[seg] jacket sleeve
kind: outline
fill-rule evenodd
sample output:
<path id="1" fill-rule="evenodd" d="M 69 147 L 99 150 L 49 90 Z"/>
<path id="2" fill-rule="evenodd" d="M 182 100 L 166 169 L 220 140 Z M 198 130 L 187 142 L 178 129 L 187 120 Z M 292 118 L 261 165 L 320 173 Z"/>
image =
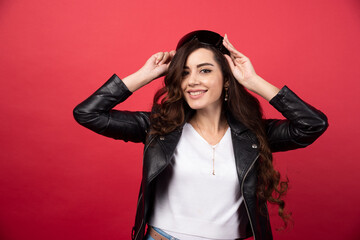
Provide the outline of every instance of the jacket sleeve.
<path id="1" fill-rule="evenodd" d="M 120 139 L 125 141 L 140 142 L 145 142 L 146 136 L 149 126 L 149 112 L 135 112 L 112 110 L 116 105 L 124 101 L 132 94 L 118 76 L 114 74 L 108 81 L 89 97 L 74 108 L 73 114 L 76 121 L 83 126 L 99 134 L 116 139 Z"/>
<path id="2" fill-rule="evenodd" d="M 307 146 L 314 142 L 318 137 L 324 133 L 328 126 L 328 121 L 326 116 L 320 111 L 316 109 L 302 100 L 285 85 L 276 96 L 271 99 L 269 103 L 279 111 L 286 119 L 282 120 L 274 119 L 266 119 L 266 130 L 270 147 L 273 152 L 290 150 L 298 148 L 302 148 Z"/>

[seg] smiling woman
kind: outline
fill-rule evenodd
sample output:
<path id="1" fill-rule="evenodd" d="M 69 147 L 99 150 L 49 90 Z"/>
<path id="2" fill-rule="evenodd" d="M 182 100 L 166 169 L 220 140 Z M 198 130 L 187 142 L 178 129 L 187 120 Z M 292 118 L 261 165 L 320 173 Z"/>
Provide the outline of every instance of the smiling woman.
<path id="1" fill-rule="evenodd" d="M 181 87 L 184 93 L 185 100 L 191 108 L 200 111 L 205 111 L 209 115 L 217 114 L 212 111 L 221 110 L 223 88 L 224 82 L 220 65 L 215 61 L 213 52 L 204 48 L 200 48 L 190 54 L 185 65 L 183 75 L 183 80 L 181 84 Z"/>
<path id="2" fill-rule="evenodd" d="M 139 195 L 135 223 L 132 234 L 132 239 L 179 239 L 185 240 L 208 239 L 243 239 L 253 236 L 255 240 L 272 239 L 272 235 L 267 207 L 267 203 L 279 205 L 279 215 L 286 225 L 289 215 L 284 210 L 284 202 L 282 198 L 287 190 L 287 182 L 280 181 L 280 174 L 272 166 L 272 152 L 290 150 L 307 146 L 316 140 L 326 129 L 328 125 L 326 115 L 303 101 L 285 85 L 281 90 L 257 75 L 249 59 L 233 47 L 227 38 L 211 31 L 201 30 L 187 34 L 179 41 L 176 51 L 157 53 L 150 57 L 141 69 L 122 80 L 114 74 L 103 86 L 74 109 L 75 119 L 84 126 L 102 135 L 126 141 L 140 142 L 144 143 L 143 177 Z M 147 112 L 116 111 L 112 108 L 127 99 L 133 92 L 152 81 L 165 75 L 165 86 L 155 93 L 153 111 Z M 270 102 L 286 119 L 263 119 L 261 108 L 258 101 L 248 90 L 252 91 Z"/>

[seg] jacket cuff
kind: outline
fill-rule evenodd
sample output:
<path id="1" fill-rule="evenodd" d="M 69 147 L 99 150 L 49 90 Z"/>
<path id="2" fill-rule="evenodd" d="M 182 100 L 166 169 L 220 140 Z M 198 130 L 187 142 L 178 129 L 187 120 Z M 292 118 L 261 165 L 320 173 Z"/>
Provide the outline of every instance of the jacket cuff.
<path id="1" fill-rule="evenodd" d="M 110 90 L 113 96 L 117 96 L 117 102 L 122 102 L 126 100 L 132 93 L 127 87 L 121 79 L 115 74 L 113 74 L 109 79 L 103 86 L 104 86 L 109 90 Z"/>
<path id="2" fill-rule="evenodd" d="M 284 86 L 277 95 L 272 98 L 269 102 L 274 108 L 281 112 L 283 116 L 289 120 L 294 121 L 301 121 L 304 126 L 304 118 L 308 123 L 311 118 L 311 125 L 321 125 L 326 129 L 328 124 L 326 115 L 320 111 L 304 101 L 293 92 L 286 86 Z"/>
<path id="3" fill-rule="evenodd" d="M 280 111 L 287 107 L 289 103 L 289 99 L 292 99 L 293 102 L 295 100 L 297 103 L 299 100 L 302 101 L 298 96 L 285 85 L 269 102 L 271 105 L 279 111 Z"/>

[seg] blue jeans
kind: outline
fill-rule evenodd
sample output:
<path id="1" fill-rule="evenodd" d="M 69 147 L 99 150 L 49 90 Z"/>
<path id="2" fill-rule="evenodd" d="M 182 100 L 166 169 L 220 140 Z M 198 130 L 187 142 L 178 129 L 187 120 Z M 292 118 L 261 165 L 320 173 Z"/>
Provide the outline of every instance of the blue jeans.
<path id="1" fill-rule="evenodd" d="M 154 230 L 163 236 L 171 240 L 180 240 L 166 233 L 160 229 L 155 227 L 152 227 Z M 148 231 L 147 234 L 145 236 L 144 240 L 154 240 L 150 235 Z"/>
<path id="2" fill-rule="evenodd" d="M 178 239 L 166 233 L 160 229 L 155 227 L 152 227 L 154 230 L 163 236 L 171 240 L 181 240 L 179 239 Z M 145 236 L 144 240 L 154 240 L 150 235 L 148 231 L 147 234 Z M 242 239 L 237 239 L 239 240 L 246 239 L 244 238 L 240 238 Z"/>

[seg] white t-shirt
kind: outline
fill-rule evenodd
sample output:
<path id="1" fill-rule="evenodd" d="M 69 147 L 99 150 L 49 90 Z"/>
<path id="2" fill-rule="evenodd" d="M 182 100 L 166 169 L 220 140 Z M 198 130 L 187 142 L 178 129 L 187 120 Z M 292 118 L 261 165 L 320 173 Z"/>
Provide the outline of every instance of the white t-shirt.
<path id="1" fill-rule="evenodd" d="M 218 144 L 211 146 L 189 123 L 185 123 L 183 130 L 182 135 L 176 149 L 170 165 L 158 179 L 155 193 L 154 210 L 153 215 L 149 222 L 149 225 L 159 228 L 171 235 L 182 240 L 224 239 L 236 239 L 246 236 L 246 228 L 248 221 L 240 189 L 236 168 L 230 129 L 229 127 L 225 134 Z M 212 174 L 214 169 L 215 175 Z"/>

